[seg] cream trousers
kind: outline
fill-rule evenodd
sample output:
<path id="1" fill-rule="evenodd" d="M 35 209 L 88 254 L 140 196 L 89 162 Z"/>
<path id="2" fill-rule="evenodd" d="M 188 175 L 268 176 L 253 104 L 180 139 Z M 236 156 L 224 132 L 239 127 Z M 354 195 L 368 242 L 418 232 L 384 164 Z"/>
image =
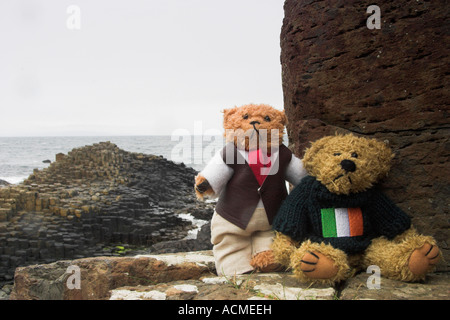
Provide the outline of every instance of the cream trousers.
<path id="1" fill-rule="evenodd" d="M 218 275 L 230 275 L 241 274 L 252 271 L 253 268 L 250 263 L 251 258 L 256 254 L 263 251 L 269 250 L 272 243 L 274 234 L 267 218 L 264 208 L 256 208 L 246 229 L 244 230 L 238 227 L 225 219 L 215 212 L 211 222 L 211 241 L 213 245 L 213 253 L 215 258 L 216 270 Z"/>

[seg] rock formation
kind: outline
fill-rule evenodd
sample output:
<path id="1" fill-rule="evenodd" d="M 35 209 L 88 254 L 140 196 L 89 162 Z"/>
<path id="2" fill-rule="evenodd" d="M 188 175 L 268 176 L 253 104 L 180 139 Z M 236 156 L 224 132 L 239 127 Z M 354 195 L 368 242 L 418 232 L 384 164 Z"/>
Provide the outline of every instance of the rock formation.
<path id="1" fill-rule="evenodd" d="M 15 267 L 38 263 L 48 263 L 62 259 L 73 259 L 92 256 L 131 254 L 133 249 L 147 250 L 156 243 L 183 239 L 193 227 L 191 223 L 180 218 L 179 213 L 202 214 L 205 220 L 213 213 L 208 204 L 197 202 L 192 187 L 196 171 L 183 165 L 176 164 L 161 157 L 127 152 L 110 143 L 106 142 L 75 149 L 66 155 L 58 153 L 57 160 L 44 170 L 36 170 L 23 184 L 0 187 L 0 281 L 12 279 Z M 184 249 L 209 248 L 197 245 L 193 240 L 177 245 Z M 159 251 L 165 249 L 160 244 Z"/>
<path id="2" fill-rule="evenodd" d="M 18 268 L 15 275 L 15 283 L 9 298 L 13 300 L 182 300 L 333 300 L 378 299 L 401 300 L 405 299 L 424 300 L 449 300 L 450 296 L 448 290 L 449 274 L 431 274 L 426 284 L 407 283 L 381 278 L 381 288 L 377 290 L 370 289 L 367 284 L 371 274 L 362 273 L 351 279 L 345 284 L 335 288 L 321 285 L 300 284 L 291 273 L 263 273 L 249 274 L 230 277 L 218 277 L 215 272 L 212 251 L 199 251 L 171 254 L 149 255 L 141 255 L 133 257 L 100 257 L 61 261 L 45 265 L 36 265 Z M 177 307 L 165 312 L 176 312 Z"/>
<path id="3" fill-rule="evenodd" d="M 6 181 L 0 179 L 0 187 L 2 186 L 6 186 L 11 184 L 10 183 Z"/>
<path id="4" fill-rule="evenodd" d="M 443 251 L 446 261 L 450 262 L 449 238 L 450 150 L 449 91 L 445 84 L 449 82 L 449 69 L 450 61 L 449 48 L 450 38 L 448 17 L 450 8 L 445 1 L 367 1 L 363 0 L 337 1 L 307 1 L 285 0 L 285 15 L 281 35 L 281 54 L 283 89 L 286 112 L 289 122 L 287 127 L 291 146 L 296 154 L 300 156 L 311 141 L 336 132 L 348 132 L 377 138 L 390 143 L 396 155 L 391 173 L 383 185 L 387 194 L 397 202 L 399 206 L 413 218 L 414 225 L 423 233 L 434 235 Z M 381 29 L 369 29 L 365 23 L 372 13 L 366 13 L 368 6 L 377 4 L 381 11 Z"/>

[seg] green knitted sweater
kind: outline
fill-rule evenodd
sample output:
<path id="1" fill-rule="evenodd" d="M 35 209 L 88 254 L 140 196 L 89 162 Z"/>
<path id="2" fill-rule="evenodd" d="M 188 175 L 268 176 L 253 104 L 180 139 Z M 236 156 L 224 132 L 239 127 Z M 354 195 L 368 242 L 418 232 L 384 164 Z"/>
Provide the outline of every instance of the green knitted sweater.
<path id="1" fill-rule="evenodd" d="M 300 242 L 309 239 L 314 242 L 324 242 L 349 254 L 362 252 L 369 246 L 372 239 L 381 236 L 391 239 L 410 228 L 411 223 L 410 218 L 377 188 L 372 188 L 363 192 L 347 195 L 339 195 L 332 193 L 323 185 L 312 176 L 307 176 L 296 186 L 282 204 L 273 222 L 273 229 L 289 236 L 293 239 Z"/>

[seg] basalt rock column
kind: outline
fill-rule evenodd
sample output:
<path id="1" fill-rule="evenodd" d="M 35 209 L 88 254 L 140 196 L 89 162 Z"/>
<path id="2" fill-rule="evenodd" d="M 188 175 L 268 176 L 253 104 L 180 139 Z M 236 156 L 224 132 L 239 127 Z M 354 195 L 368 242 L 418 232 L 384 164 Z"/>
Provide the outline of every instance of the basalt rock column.
<path id="1" fill-rule="evenodd" d="M 449 7 L 447 1 L 373 1 L 349 0 L 309 1 L 285 0 L 285 15 L 281 35 L 281 60 L 285 108 L 288 119 L 288 134 L 293 151 L 300 157 L 311 141 L 336 132 L 348 132 L 376 138 L 389 142 L 396 154 L 393 167 L 383 186 L 390 197 L 404 210 L 413 217 L 413 223 L 421 232 L 432 235 L 437 239 L 447 261 L 450 261 L 448 242 L 450 236 L 448 220 L 450 187 L 450 144 L 449 95 L 448 88 L 450 68 L 449 48 L 450 40 Z M 372 5 L 380 7 L 381 29 L 368 29 L 366 22 L 373 12 L 367 13 L 367 8 Z"/>

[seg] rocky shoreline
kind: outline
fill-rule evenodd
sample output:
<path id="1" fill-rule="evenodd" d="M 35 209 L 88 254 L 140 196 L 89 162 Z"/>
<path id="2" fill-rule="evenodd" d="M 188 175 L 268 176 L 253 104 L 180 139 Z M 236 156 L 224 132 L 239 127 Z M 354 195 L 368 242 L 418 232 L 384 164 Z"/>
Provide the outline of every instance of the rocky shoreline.
<path id="1" fill-rule="evenodd" d="M 12 283 L 15 269 L 20 266 L 50 263 L 60 260 L 102 256 L 122 256 L 140 253 L 157 253 L 209 249 L 209 231 L 207 223 L 199 233 L 200 241 L 188 234 L 196 228 L 188 218 L 193 217 L 206 223 L 212 215 L 213 203 L 201 203 L 196 200 L 192 187 L 196 171 L 182 164 L 177 164 L 158 156 L 127 152 L 107 141 L 96 144 L 74 149 L 66 155 L 58 154 L 55 162 L 45 169 L 35 171 L 21 184 L 0 186 L 0 285 Z"/>

